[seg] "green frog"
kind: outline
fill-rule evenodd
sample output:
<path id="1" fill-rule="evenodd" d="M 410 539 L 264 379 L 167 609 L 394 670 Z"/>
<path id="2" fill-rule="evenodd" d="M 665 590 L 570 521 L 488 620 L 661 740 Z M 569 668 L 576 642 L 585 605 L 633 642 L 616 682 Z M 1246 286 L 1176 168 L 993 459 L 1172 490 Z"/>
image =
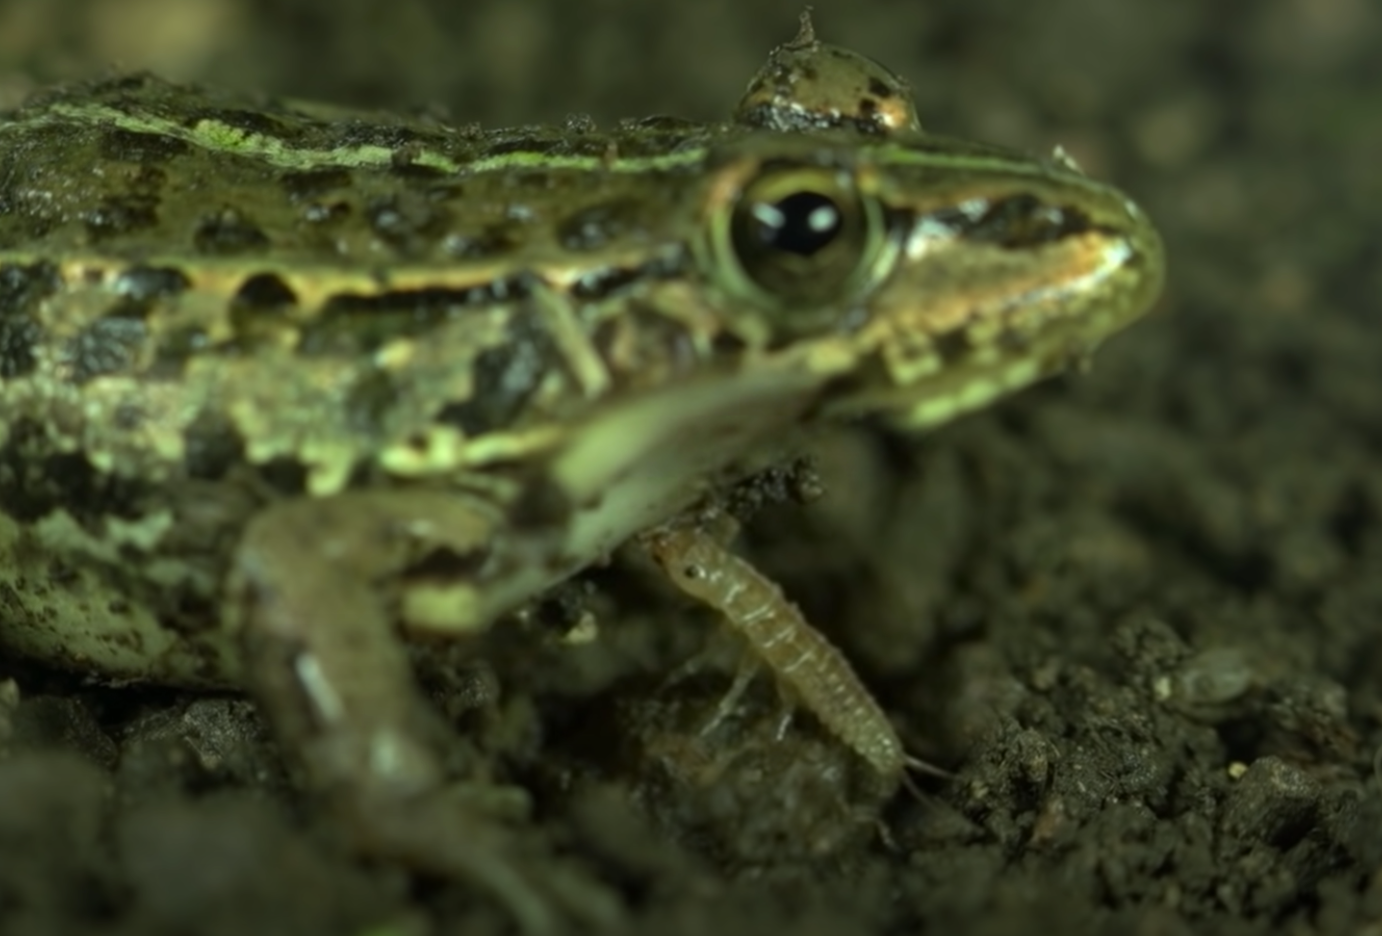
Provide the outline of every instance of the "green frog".
<path id="1" fill-rule="evenodd" d="M 405 651 L 409 636 L 458 639 L 477 634 L 626 543 L 647 538 L 680 585 L 732 615 L 753 617 L 720 544 L 693 530 L 695 511 L 749 473 L 788 455 L 813 426 L 870 415 L 909 431 L 935 426 L 1074 364 L 1149 308 L 1163 280 L 1160 240 L 1143 212 L 1119 191 L 1088 178 L 1062 153 L 1045 159 L 923 132 L 904 81 L 867 58 L 817 41 L 809 25 L 772 55 L 726 123 L 704 124 L 666 118 L 493 130 L 457 127 L 419 116 L 367 115 L 302 102 L 244 98 L 134 74 L 43 91 L 0 119 L 0 635 L 5 652 L 47 660 L 100 680 L 248 690 L 307 786 L 341 810 L 363 850 L 492 887 L 534 932 L 554 919 L 513 862 L 486 852 L 483 818 L 457 804 Z M 900 771 L 900 753 L 889 747 L 879 769 Z"/>

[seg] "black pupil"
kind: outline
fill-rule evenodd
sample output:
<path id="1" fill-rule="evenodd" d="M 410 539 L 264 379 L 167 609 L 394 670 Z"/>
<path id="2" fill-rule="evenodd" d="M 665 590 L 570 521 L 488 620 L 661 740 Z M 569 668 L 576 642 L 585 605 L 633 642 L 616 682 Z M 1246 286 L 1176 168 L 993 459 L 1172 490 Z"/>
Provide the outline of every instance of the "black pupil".
<path id="1" fill-rule="evenodd" d="M 839 210 L 832 200 L 817 192 L 803 191 L 789 195 L 774 203 L 761 203 L 753 206 L 751 211 L 758 228 L 757 234 L 764 246 L 803 256 L 812 256 L 832 242 L 841 229 L 843 221 Z"/>

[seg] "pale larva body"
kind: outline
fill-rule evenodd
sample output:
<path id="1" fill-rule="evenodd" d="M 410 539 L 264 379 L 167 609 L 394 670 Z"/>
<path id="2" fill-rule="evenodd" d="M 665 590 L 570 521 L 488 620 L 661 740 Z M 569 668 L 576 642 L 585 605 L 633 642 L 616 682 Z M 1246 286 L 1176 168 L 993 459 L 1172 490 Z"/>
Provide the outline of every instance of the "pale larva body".
<path id="1" fill-rule="evenodd" d="M 840 651 L 806 621 L 799 609 L 786 598 L 780 589 L 753 567 L 718 544 L 711 536 L 690 528 L 673 528 L 660 531 L 646 538 L 647 549 L 680 590 L 721 612 L 731 627 L 742 635 L 756 656 L 772 671 L 781 687 L 800 704 L 812 712 L 829 732 L 860 756 L 888 783 L 899 781 L 909 760 L 891 723 Z"/>

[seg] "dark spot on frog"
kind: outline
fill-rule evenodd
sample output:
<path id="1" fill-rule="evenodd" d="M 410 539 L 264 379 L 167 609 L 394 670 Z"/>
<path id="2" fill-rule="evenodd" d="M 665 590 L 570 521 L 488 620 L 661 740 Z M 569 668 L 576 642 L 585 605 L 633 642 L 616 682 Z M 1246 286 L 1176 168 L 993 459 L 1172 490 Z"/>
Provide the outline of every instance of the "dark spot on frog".
<path id="1" fill-rule="evenodd" d="M 118 298 L 108 314 L 119 317 L 129 317 L 147 319 L 156 304 L 161 300 L 174 298 L 188 288 L 190 282 L 183 273 L 173 268 L 144 266 L 129 267 L 117 277 L 112 287 Z"/>
<path id="2" fill-rule="evenodd" d="M 639 204 L 631 199 L 620 199 L 581 209 L 560 222 L 557 227 L 557 238 L 563 247 L 572 251 L 593 251 L 603 247 L 613 240 L 631 235 L 640 230 Z"/>
<path id="3" fill-rule="evenodd" d="M 79 453 L 53 453 L 48 429 L 34 420 L 25 418 L 13 422 L 4 445 L 0 447 L 0 499 L 8 515 L 21 522 L 32 522 L 58 509 L 65 510 L 87 529 L 98 529 L 110 515 L 129 518 L 137 513 L 137 503 L 148 488 L 143 481 L 111 475 L 97 470 Z"/>
<path id="4" fill-rule="evenodd" d="M 933 347 L 943 363 L 947 365 L 955 363 L 970 353 L 973 349 L 973 345 L 966 327 L 958 327 L 942 333 L 932 336 Z"/>
<path id="5" fill-rule="evenodd" d="M 200 412 L 184 430 L 184 467 L 189 478 L 210 481 L 221 480 L 235 467 L 244 463 L 244 441 L 232 422 L 222 413 L 207 409 Z"/>
<path id="6" fill-rule="evenodd" d="M 348 392 L 346 403 L 347 414 L 353 428 L 372 437 L 382 430 L 391 411 L 399 398 L 399 385 L 393 374 L 381 368 L 375 368 L 367 372 L 354 382 Z"/>
<path id="7" fill-rule="evenodd" d="M 351 205 L 343 200 L 328 202 L 313 202 L 304 207 L 302 215 L 303 219 L 312 225 L 322 225 L 342 222 L 350 216 L 352 209 Z"/>
<path id="8" fill-rule="evenodd" d="M 394 290 L 371 296 L 347 293 L 332 296 L 313 320 L 301 326 L 298 352 L 305 356 L 350 355 L 369 352 L 396 338 L 422 335 L 469 307 L 495 303 L 518 302 L 530 295 L 532 288 L 529 277 L 521 275 L 480 284 L 468 289 Z"/>
<path id="9" fill-rule="evenodd" d="M 277 274 L 265 272 L 253 275 L 244 280 L 232 299 L 229 312 L 229 319 L 234 337 L 231 343 L 234 347 L 246 349 L 282 334 L 290 325 L 283 313 L 297 303 L 297 295 Z"/>
<path id="10" fill-rule="evenodd" d="M 684 272 L 687 258 L 679 256 L 664 256 L 639 266 L 628 267 L 614 266 L 597 269 L 580 277 L 571 287 L 571 297 L 581 301 L 593 301 L 607 298 L 634 284 L 651 281 L 670 279 Z"/>
<path id="11" fill-rule="evenodd" d="M 145 410 L 137 405 L 126 403 L 122 403 L 116 407 L 112 420 L 112 424 L 115 429 L 123 431 L 129 431 L 137 428 L 144 423 L 145 415 Z"/>
<path id="12" fill-rule="evenodd" d="M 156 299 L 174 297 L 189 287 L 190 282 L 182 272 L 174 268 L 137 265 L 123 270 L 113 283 L 113 290 L 119 295 L 135 303 L 145 303 Z"/>
<path id="13" fill-rule="evenodd" d="M 97 376 L 121 372 L 135 364 L 148 336 L 148 329 L 142 317 L 109 315 L 94 322 L 67 342 L 61 353 L 61 359 L 68 369 L 69 379 L 76 384 L 82 384 Z"/>
<path id="14" fill-rule="evenodd" d="M 316 225 L 342 221 L 350 215 L 352 206 L 347 195 L 354 181 L 352 173 L 344 168 L 333 168 L 285 173 L 280 178 L 280 182 L 291 203 L 302 205 L 302 218 L 311 224 Z M 340 193 L 330 198 L 325 197 L 332 193 Z"/>
<path id="15" fill-rule="evenodd" d="M 262 230 L 236 209 L 227 208 L 203 218 L 194 233 L 193 242 L 196 249 L 203 254 L 220 256 L 242 254 L 269 246 L 269 239 Z"/>
<path id="16" fill-rule="evenodd" d="M 373 199 L 366 207 L 365 214 L 372 230 L 382 239 L 400 251 L 409 254 L 421 253 L 431 246 L 440 235 L 448 218 L 446 210 L 412 193 Z"/>
<path id="17" fill-rule="evenodd" d="M 747 346 L 745 341 L 741 336 L 728 332 L 723 332 L 712 338 L 711 345 L 717 358 L 732 359 L 743 354 Z"/>
<path id="18" fill-rule="evenodd" d="M 390 172 L 394 177 L 407 183 L 425 183 L 444 178 L 446 174 L 443 169 L 417 161 L 423 152 L 420 148 L 416 150 L 406 149 L 397 151 L 391 155 Z"/>
<path id="19" fill-rule="evenodd" d="M 640 282 L 640 267 L 608 267 L 585 274 L 572 285 L 571 296 L 580 301 L 591 301 L 605 298 L 632 284 Z"/>
<path id="20" fill-rule="evenodd" d="M 297 304 L 297 296 L 278 274 L 265 272 L 253 275 L 244 280 L 232 299 L 232 303 L 238 306 L 247 306 L 257 308 L 276 308 Z"/>
<path id="21" fill-rule="evenodd" d="M 111 196 L 102 200 L 100 204 L 83 214 L 82 219 L 91 238 L 97 242 L 121 235 L 147 229 L 157 224 L 157 199 L 147 195 Z"/>
<path id="22" fill-rule="evenodd" d="M 510 253 L 522 245 L 523 241 L 521 226 L 514 222 L 502 222 L 491 225 L 472 235 L 457 233 L 448 234 L 442 242 L 446 255 L 460 259 L 480 259 L 500 257 Z"/>
<path id="23" fill-rule="evenodd" d="M 49 263 L 41 262 L 27 266 L 12 264 L 0 265 L 0 378 L 20 377 L 32 372 L 36 364 L 34 349 L 45 333 L 35 317 L 39 304 L 61 287 L 61 280 L 55 266 Z"/>
<path id="24" fill-rule="evenodd" d="M 192 324 L 167 330 L 162 333 L 155 353 L 154 360 L 145 375 L 151 381 L 176 379 L 183 373 L 186 364 L 193 356 L 206 350 L 209 344 L 209 339 L 204 328 Z"/>
<path id="25" fill-rule="evenodd" d="M 448 404 L 436 415 L 439 422 L 457 426 L 468 435 L 475 436 L 511 424 L 550 368 L 556 366 L 558 355 L 535 310 L 526 309 L 510 321 L 508 340 L 504 344 L 486 349 L 477 356 L 472 366 L 474 384 L 469 399 Z"/>
<path id="26" fill-rule="evenodd" d="M 887 100 L 894 95 L 894 90 L 879 78 L 875 77 L 870 77 L 868 84 L 868 92 L 878 99 L 883 100 Z"/>
<path id="27" fill-rule="evenodd" d="M 289 198 L 294 202 L 315 199 L 329 192 L 349 189 L 353 182 L 352 172 L 344 168 L 335 167 L 313 170 L 288 172 L 283 174 L 279 180 Z"/>
<path id="28" fill-rule="evenodd" d="M 121 129 L 106 130 L 100 137 L 99 150 L 102 159 L 144 164 L 165 162 L 188 151 L 190 145 L 182 140 L 167 135 L 137 132 Z"/>

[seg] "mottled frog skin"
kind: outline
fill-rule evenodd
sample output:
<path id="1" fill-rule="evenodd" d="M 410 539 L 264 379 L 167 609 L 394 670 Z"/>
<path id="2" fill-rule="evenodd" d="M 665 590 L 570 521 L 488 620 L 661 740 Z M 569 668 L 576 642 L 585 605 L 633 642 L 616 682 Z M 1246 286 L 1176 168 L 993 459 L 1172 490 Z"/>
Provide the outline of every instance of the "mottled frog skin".
<path id="1" fill-rule="evenodd" d="M 790 452 L 798 436 L 823 421 L 874 414 L 910 430 L 931 427 L 1072 364 L 1146 310 L 1162 280 L 1159 240 L 1143 214 L 1118 191 L 1088 179 L 1063 158 L 1042 159 L 923 133 L 901 80 L 861 56 L 818 43 L 808 31 L 774 52 L 728 123 L 705 125 L 664 118 L 482 132 L 411 116 L 363 115 L 293 102 L 239 98 L 136 74 L 55 89 L 0 117 L 0 638 L 7 651 L 52 661 L 99 679 L 249 689 L 308 782 L 351 808 L 367 848 L 493 886 L 513 906 L 528 906 L 506 878 L 477 875 L 474 859 L 435 831 L 465 824 L 430 794 L 445 785 L 398 632 L 460 636 L 480 630 L 630 539 L 712 498 L 720 488 Z"/>

